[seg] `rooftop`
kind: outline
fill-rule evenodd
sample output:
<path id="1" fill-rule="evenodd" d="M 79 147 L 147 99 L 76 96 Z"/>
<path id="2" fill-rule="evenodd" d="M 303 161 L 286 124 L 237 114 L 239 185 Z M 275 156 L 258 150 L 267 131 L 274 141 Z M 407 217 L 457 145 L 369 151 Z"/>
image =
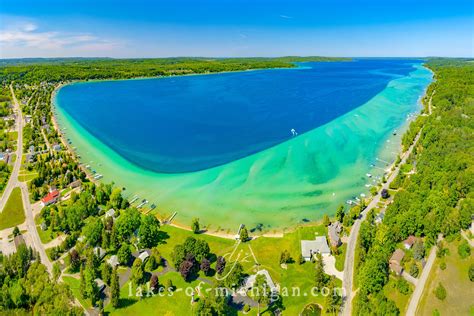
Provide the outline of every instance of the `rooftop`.
<path id="1" fill-rule="evenodd" d="M 325 236 L 320 236 L 315 238 L 315 240 L 301 240 L 301 252 L 304 258 L 309 258 L 314 254 L 318 252 L 322 254 L 329 254 L 330 250 L 328 246 L 327 241 Z"/>

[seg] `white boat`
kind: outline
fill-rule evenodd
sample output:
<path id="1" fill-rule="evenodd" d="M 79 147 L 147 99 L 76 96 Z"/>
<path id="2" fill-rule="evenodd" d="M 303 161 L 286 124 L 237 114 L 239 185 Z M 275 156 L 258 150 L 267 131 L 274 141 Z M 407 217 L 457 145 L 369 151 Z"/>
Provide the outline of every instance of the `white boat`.
<path id="1" fill-rule="evenodd" d="M 366 176 L 370 178 L 373 176 L 369 173 L 367 173 Z"/>

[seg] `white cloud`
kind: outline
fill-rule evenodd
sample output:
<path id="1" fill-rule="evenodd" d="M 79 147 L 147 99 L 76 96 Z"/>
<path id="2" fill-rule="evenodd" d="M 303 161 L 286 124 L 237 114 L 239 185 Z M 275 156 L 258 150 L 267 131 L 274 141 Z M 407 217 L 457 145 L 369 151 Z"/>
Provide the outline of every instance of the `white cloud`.
<path id="1" fill-rule="evenodd" d="M 280 18 L 287 19 L 293 19 L 293 17 L 285 15 L 280 15 Z"/>
<path id="2" fill-rule="evenodd" d="M 86 33 L 68 33 L 53 31 L 41 31 L 35 23 L 27 22 L 11 28 L 0 30 L 0 57 L 21 57 L 52 56 L 63 56 L 67 55 L 72 56 L 86 55 L 101 56 L 116 48 L 118 44 L 112 41 L 104 39 L 94 35 Z"/>

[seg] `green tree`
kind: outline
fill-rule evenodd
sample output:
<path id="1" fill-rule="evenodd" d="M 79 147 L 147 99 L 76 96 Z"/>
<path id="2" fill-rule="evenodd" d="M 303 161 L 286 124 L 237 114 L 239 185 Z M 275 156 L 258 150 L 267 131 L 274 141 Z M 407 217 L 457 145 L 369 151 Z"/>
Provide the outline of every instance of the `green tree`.
<path id="1" fill-rule="evenodd" d="M 470 246 L 468 245 L 467 241 L 463 240 L 459 246 L 458 247 L 458 253 L 462 260 L 470 256 L 471 252 Z"/>
<path id="2" fill-rule="evenodd" d="M 142 260 L 138 258 L 134 260 L 131 271 L 131 280 L 135 286 L 138 286 L 143 283 L 145 274 L 144 273 L 142 262 Z"/>
<path id="3" fill-rule="evenodd" d="M 122 244 L 117 254 L 118 259 L 120 264 L 124 265 L 128 264 L 129 261 L 131 257 L 131 253 L 130 246 L 126 244 Z"/>
<path id="4" fill-rule="evenodd" d="M 119 277 L 117 272 L 117 268 L 114 268 L 111 278 L 111 302 L 113 307 L 115 308 L 119 307 L 120 297 L 120 290 Z"/>
<path id="5" fill-rule="evenodd" d="M 472 263 L 469 268 L 468 275 L 471 282 L 474 282 L 474 263 Z"/>
<path id="6" fill-rule="evenodd" d="M 155 216 L 151 215 L 145 215 L 142 219 L 138 234 L 139 241 L 140 247 L 145 248 L 150 248 L 156 246 L 159 240 L 158 240 L 160 224 L 158 220 Z"/>
<path id="7" fill-rule="evenodd" d="M 318 289 L 322 289 L 326 284 L 328 280 L 328 276 L 325 274 L 324 269 L 324 264 L 322 256 L 319 252 L 317 254 L 316 252 L 315 271 L 315 285 Z"/>
<path id="8" fill-rule="evenodd" d="M 326 312 L 336 315 L 337 315 L 340 308 L 342 304 L 342 296 L 338 293 L 334 277 L 332 277 L 328 285 L 328 294 L 325 298 L 325 302 Z"/>
<path id="9" fill-rule="evenodd" d="M 336 220 L 342 223 L 344 219 L 345 214 L 344 205 L 340 205 L 337 210 L 336 213 Z"/>
<path id="10" fill-rule="evenodd" d="M 330 222 L 329 216 L 326 214 L 324 214 L 323 219 L 323 224 L 325 227 L 329 226 Z"/>
<path id="11" fill-rule="evenodd" d="M 252 293 L 255 300 L 257 301 L 258 305 L 258 310 L 257 315 L 260 315 L 260 308 L 261 304 L 266 305 L 270 303 L 271 294 L 271 290 L 266 281 L 265 275 L 259 274 L 256 277 L 254 285 L 252 289 Z"/>
<path id="12" fill-rule="evenodd" d="M 196 234 L 200 232 L 200 227 L 199 220 L 198 218 L 194 218 L 192 221 L 192 226 L 191 224 L 192 231 Z"/>
<path id="13" fill-rule="evenodd" d="M 414 245 L 413 248 L 413 257 L 417 260 L 421 260 L 424 258 L 425 254 L 425 250 L 423 242 L 421 240 L 417 240 Z"/>
<path id="14" fill-rule="evenodd" d="M 241 228 L 239 237 L 242 242 L 245 242 L 249 240 L 249 236 L 247 228 L 245 226 Z"/>

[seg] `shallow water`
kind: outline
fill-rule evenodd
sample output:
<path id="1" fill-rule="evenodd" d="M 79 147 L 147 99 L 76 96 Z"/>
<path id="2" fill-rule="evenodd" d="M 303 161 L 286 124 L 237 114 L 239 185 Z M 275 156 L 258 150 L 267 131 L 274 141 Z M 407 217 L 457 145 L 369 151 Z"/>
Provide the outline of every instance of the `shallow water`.
<path id="1" fill-rule="evenodd" d="M 321 97 L 315 97 L 312 104 L 318 113 L 328 112 L 327 116 L 321 115 L 314 119 L 301 118 L 306 112 L 295 114 L 298 110 L 279 103 L 279 112 L 267 114 L 259 113 L 250 125 L 254 126 L 265 125 L 265 118 L 272 116 L 267 126 L 261 126 L 261 131 L 273 126 L 281 127 L 272 132 L 264 133 L 255 139 L 233 142 L 228 146 L 213 146 L 211 156 L 202 149 L 186 148 L 187 137 L 175 152 L 166 151 L 158 155 L 157 161 L 173 161 L 173 156 L 188 150 L 193 152 L 181 159 L 179 166 L 165 163 L 166 172 L 183 170 L 215 165 L 219 166 L 195 172 L 179 173 L 159 173 L 145 164 L 156 163 L 151 160 L 143 165 L 134 161 L 141 153 L 131 158 L 102 138 L 98 130 L 90 131 L 77 115 L 63 92 L 74 87 L 115 84 L 126 85 L 133 82 L 152 82 L 166 79 L 140 80 L 75 84 L 61 89 L 55 98 L 59 125 L 66 128 L 66 137 L 71 139 L 83 161 L 104 176 L 104 181 L 112 181 L 125 188 L 129 196 L 137 195 L 158 205 L 158 214 L 164 217 L 178 211 L 176 221 L 188 225 L 193 217 L 199 217 L 202 224 L 211 224 L 211 231 L 220 227 L 235 230 L 241 222 L 252 228 L 262 223 L 264 230 L 283 229 L 307 220 L 317 220 L 325 213 L 333 214 L 338 204 L 369 190 L 364 186 L 372 181 L 364 175 L 369 172 L 376 177 L 382 174 L 387 162 L 392 162 L 399 150 L 400 135 L 407 123 L 407 116 L 420 110 L 419 99 L 431 80 L 431 73 L 416 62 L 409 62 L 413 67 L 407 72 L 405 67 L 379 67 L 368 72 L 374 76 L 378 88 L 369 89 L 366 82 L 357 91 L 365 91 L 364 103 L 358 104 L 348 102 L 353 99 L 364 100 L 357 92 L 352 99 L 348 88 L 332 94 L 342 98 L 347 91 L 347 104 L 336 110 L 327 102 L 317 102 Z M 175 82 L 184 79 L 189 82 L 215 77 L 224 82 L 225 78 L 242 75 L 241 81 L 250 76 L 255 83 L 255 76 L 305 76 L 306 68 L 291 70 L 268 70 L 227 74 L 166 78 Z M 226 124 L 233 121 L 241 134 L 246 127 L 234 114 L 227 114 L 235 120 L 219 120 L 219 132 L 228 133 Z M 111 138 L 118 143 L 125 142 L 121 137 L 131 124 L 127 117 L 120 115 L 121 121 L 116 123 L 120 132 Z M 320 72 L 311 76 L 318 77 L 325 73 L 328 78 L 332 76 L 333 63 L 317 63 L 313 68 Z M 104 102 L 89 102 L 90 121 L 97 115 L 93 109 L 102 109 Z M 106 115 L 100 115 L 103 124 L 109 125 L 119 111 L 115 110 Z M 296 137 L 288 136 L 290 127 L 298 121 L 304 128 L 292 127 L 301 133 Z M 292 125 L 282 126 L 280 115 L 293 117 Z M 126 153 L 133 153 L 135 147 L 122 146 Z M 160 152 L 161 146 L 152 146 L 153 151 Z M 307 106 L 304 100 L 300 100 L 301 107 Z M 377 93 L 369 98 L 369 90 Z M 396 136 L 391 135 L 395 129 L 399 130 Z M 215 126 L 205 132 L 212 133 Z M 238 143 L 246 149 L 238 149 Z M 192 142 L 200 141 L 198 136 Z M 141 110 L 137 104 L 137 114 Z M 176 115 L 175 120 L 183 116 Z"/>

